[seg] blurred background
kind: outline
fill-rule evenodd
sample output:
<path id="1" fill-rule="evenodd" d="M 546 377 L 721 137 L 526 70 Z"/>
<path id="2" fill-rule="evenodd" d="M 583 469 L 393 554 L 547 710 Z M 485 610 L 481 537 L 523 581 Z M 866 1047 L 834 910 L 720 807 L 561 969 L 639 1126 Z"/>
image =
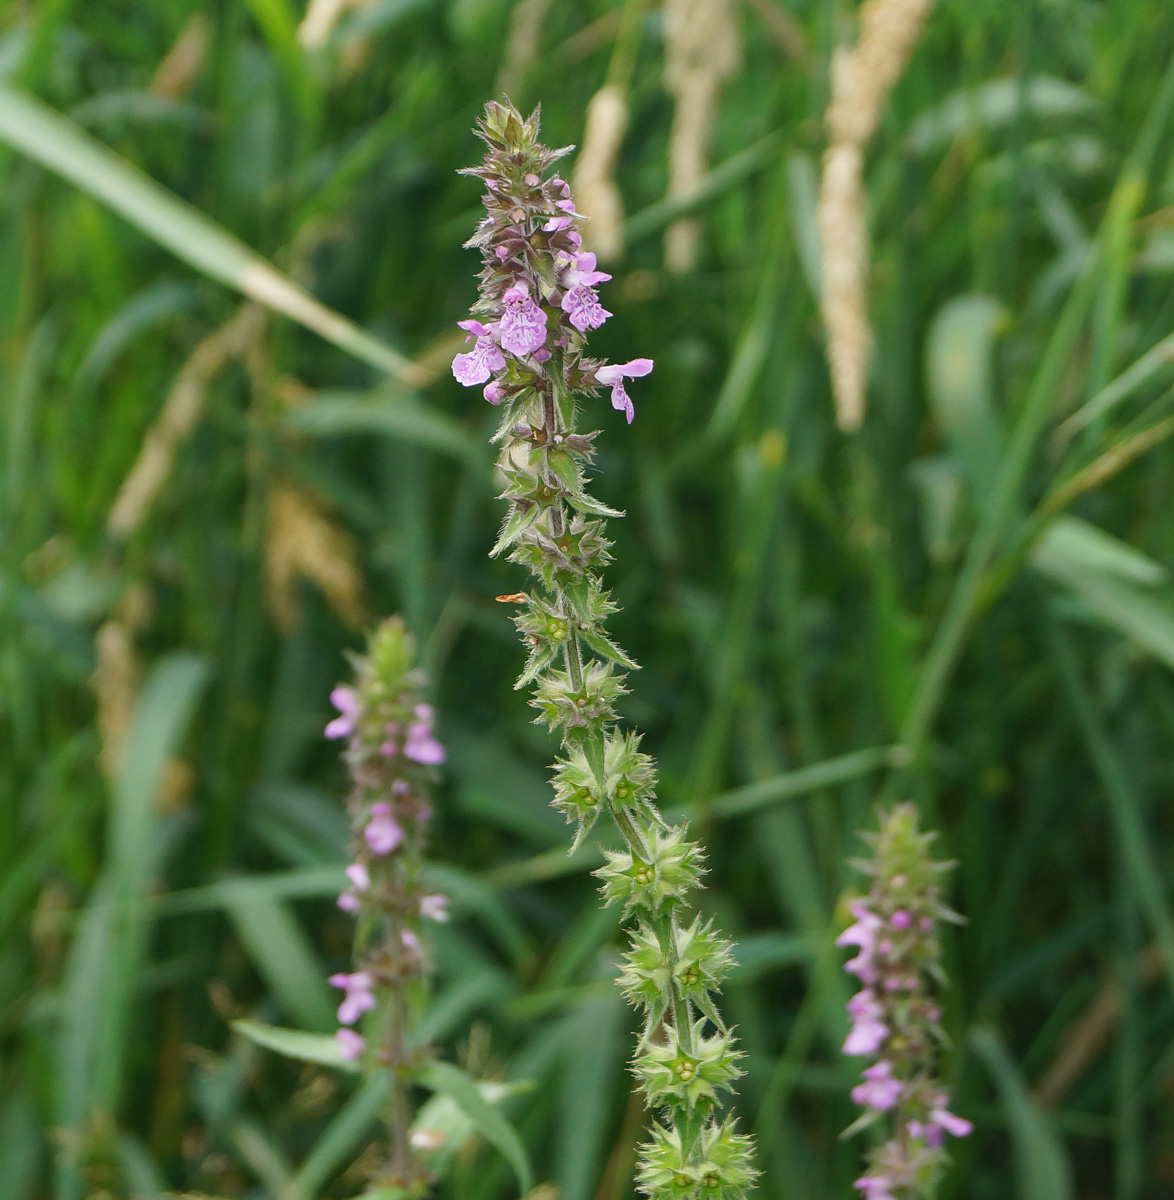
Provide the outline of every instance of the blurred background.
<path id="1" fill-rule="evenodd" d="M 939 0 L 865 158 L 875 342 L 867 417 L 859 434 L 837 433 L 819 311 L 818 189 L 831 50 L 856 34 L 849 0 L 756 0 L 718 5 L 692 43 L 653 0 L 101 0 L 8 0 L 0 25 L 0 1200 L 188 1195 L 286 1200 L 355 1196 L 376 1125 L 335 1073 L 271 1056 L 230 1033 L 235 1016 L 331 1031 L 334 1005 L 324 977 L 349 962 L 351 922 L 333 906 L 345 853 L 344 771 L 322 735 L 330 689 L 378 616 L 399 611 L 417 635 L 450 751 L 432 849 L 456 919 L 437 930 L 438 981 L 425 1026 L 443 1052 L 484 1078 L 531 1081 L 506 1107 L 558 1200 L 624 1200 L 646 1115 L 627 1093 L 633 1022 L 615 989 L 618 917 L 597 907 L 594 847 L 567 859 L 568 831 L 548 806 L 551 745 L 512 686 L 523 658 L 498 595 L 523 586 L 519 569 L 486 558 L 500 518 L 486 441 L 494 413 L 447 370 L 475 289 L 476 255 L 461 248 L 480 216 L 472 122 L 489 97 L 541 104 L 545 141 L 583 144 L 574 185 L 613 280 L 602 299 L 616 315 L 591 341 L 601 356 L 655 358 L 629 429 L 602 397 L 584 420 L 600 434 L 596 495 L 628 514 L 612 524 L 617 638 L 643 666 L 623 707 L 661 763 L 665 809 L 691 811 L 710 845 L 708 908 L 741 945 L 725 1003 L 749 1055 L 736 1111 L 759 1138 L 762 1195 L 793 1200 L 852 1196 L 861 1142 L 841 1143 L 858 1065 L 840 1059 L 848 984 L 832 945 L 875 799 L 916 798 L 957 867 L 950 897 L 969 922 L 950 936 L 945 1010 L 954 1110 L 976 1121 L 940 1197 L 1143 1200 L 1174 1189 L 1174 816 L 1172 341 L 1174 325 L 1174 10 L 1158 0 Z M 490 1147 L 468 1144 L 443 1192 L 464 1200 L 516 1195 L 508 1168 Z"/>

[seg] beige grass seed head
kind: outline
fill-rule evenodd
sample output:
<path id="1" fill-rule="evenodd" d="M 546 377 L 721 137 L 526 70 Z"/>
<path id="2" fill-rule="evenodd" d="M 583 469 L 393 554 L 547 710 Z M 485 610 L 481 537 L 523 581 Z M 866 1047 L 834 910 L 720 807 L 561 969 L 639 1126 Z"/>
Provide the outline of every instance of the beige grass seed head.
<path id="1" fill-rule="evenodd" d="M 669 182 L 667 196 L 671 201 L 691 195 L 702 181 L 708 168 L 710 141 L 721 85 L 736 71 L 740 57 L 737 0 L 664 0 L 665 86 L 675 97 L 675 108 L 669 143 Z M 677 274 L 690 272 L 696 263 L 699 227 L 695 218 L 683 217 L 674 222 L 665 234 L 666 268 Z"/>
<path id="2" fill-rule="evenodd" d="M 613 261 L 621 256 L 623 249 L 622 221 L 623 217 L 622 199 L 615 178 L 617 160 L 628 121 L 627 90 L 622 84 L 610 83 L 601 88 L 593 97 L 587 108 L 582 146 L 573 168 L 571 184 L 577 211 L 590 218 L 583 232 L 584 249 L 595 252 L 601 261 Z"/>
<path id="3" fill-rule="evenodd" d="M 860 34 L 856 47 L 836 50 L 831 63 L 831 97 L 825 118 L 830 142 L 824 156 L 817 217 L 821 242 L 821 306 L 827 338 L 827 352 L 838 426 L 847 433 L 859 428 L 865 415 L 872 335 L 868 314 L 869 251 L 864 208 L 863 152 L 878 124 L 888 92 L 904 70 L 933 0 L 866 0 L 860 10 Z"/>

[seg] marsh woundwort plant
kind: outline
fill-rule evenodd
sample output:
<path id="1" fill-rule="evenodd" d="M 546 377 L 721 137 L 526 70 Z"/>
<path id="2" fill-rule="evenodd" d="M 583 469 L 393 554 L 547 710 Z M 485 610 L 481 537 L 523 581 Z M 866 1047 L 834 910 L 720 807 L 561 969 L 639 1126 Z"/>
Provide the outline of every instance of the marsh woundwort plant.
<path id="1" fill-rule="evenodd" d="M 411 1136 L 410 1090 L 413 1071 L 421 1064 L 423 1051 L 408 1044 L 410 1021 L 421 1003 L 431 965 L 420 927 L 423 920 L 447 921 L 446 897 L 427 893 L 423 880 L 423 855 L 430 812 L 427 794 L 446 752 L 433 733 L 434 712 L 421 698 L 423 679 L 413 667 L 413 644 L 401 620 L 391 617 L 374 630 L 365 656 L 354 656 L 355 682 L 335 689 L 330 698 L 340 713 L 326 728 L 327 737 L 346 740 L 344 757 L 354 785 L 348 800 L 352 832 L 352 861 L 345 870 L 351 885 L 339 898 L 339 907 L 357 916 L 356 970 L 331 976 L 330 983 L 343 991 L 337 1038 L 344 1059 L 361 1060 L 369 1070 L 387 1069 L 390 1083 L 390 1155 L 377 1181 L 418 1195 L 430 1180 Z M 363 1020 L 366 1038 L 355 1029 Z"/>
<path id="2" fill-rule="evenodd" d="M 740 1072 L 733 1038 L 715 1006 L 715 994 L 732 963 L 730 943 L 686 907 L 686 897 L 701 885 L 703 853 L 684 827 L 666 824 L 654 803 L 655 769 L 637 734 L 619 727 L 614 707 L 633 662 L 605 633 L 605 619 L 616 610 L 598 572 L 610 560 L 604 520 L 621 515 L 589 496 L 584 483 L 596 434 L 575 431 L 581 405 L 590 405 L 601 388 L 610 388 L 612 406 L 632 421 L 635 409 L 623 382 L 653 370 L 647 358 L 613 366 L 588 356 L 584 336 L 609 318 L 594 288 L 609 278 L 581 248 L 580 220 L 568 185 L 549 170 L 568 150 L 551 151 L 539 143 L 537 111 L 526 120 L 509 104 L 490 103 L 477 131 L 488 148 L 483 164 L 466 172 L 484 181 L 487 214 L 469 245 L 482 251 L 483 266 L 473 319 L 461 323 L 475 344 L 453 362 L 454 375 L 465 386 L 484 386 L 485 399 L 501 408 L 499 464 L 509 510 L 493 554 L 506 553 L 535 576 L 534 591 L 513 597 L 521 607 L 515 621 L 530 655 L 517 687 L 532 685 L 537 719 L 561 733 L 564 756 L 554 765 L 555 806 L 577 825 L 576 847 L 603 811 L 611 814 L 627 847 L 610 852 L 599 874 L 606 903 L 620 904 L 635 923 L 619 984 L 645 1019 L 632 1069 L 656 1118 L 639 1160 L 639 1186 L 648 1196 L 731 1200 L 744 1194 L 753 1177 L 750 1141 L 719 1108 Z"/>
<path id="3" fill-rule="evenodd" d="M 960 1138 L 972 1132 L 971 1123 L 947 1111 L 948 1095 L 937 1073 L 937 1058 L 946 1042 L 931 985 L 944 982 L 938 931 L 941 923 L 962 920 L 942 902 L 939 878 L 954 865 L 933 860 L 930 847 L 935 834 L 919 832 L 915 806 L 901 803 L 882 817 L 879 832 L 863 834 L 873 850 L 871 858 L 853 863 L 873 880 L 868 895 L 851 905 L 855 921 L 836 941 L 859 949 L 845 966 L 864 986 L 847 1004 L 852 1026 L 843 1048 L 845 1054 L 873 1059 L 851 1096 L 865 1111 L 849 1129 L 847 1135 L 883 1120 L 891 1120 L 890 1139 L 869 1154 L 867 1171 L 855 1184 L 866 1200 L 921 1200 L 930 1196 L 948 1159 L 942 1145 L 945 1132 Z"/>

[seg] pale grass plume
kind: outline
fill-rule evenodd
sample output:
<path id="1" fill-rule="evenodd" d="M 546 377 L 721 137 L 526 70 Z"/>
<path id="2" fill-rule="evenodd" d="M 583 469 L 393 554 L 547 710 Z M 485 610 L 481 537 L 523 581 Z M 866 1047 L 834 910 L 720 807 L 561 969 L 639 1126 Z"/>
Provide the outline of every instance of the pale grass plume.
<path id="1" fill-rule="evenodd" d="M 867 300 L 869 255 L 863 200 L 863 153 L 879 121 L 888 92 L 904 70 L 932 4 L 932 0 L 865 0 L 859 14 L 860 35 L 856 47 L 836 50 L 831 63 L 831 96 L 826 115 L 829 144 L 824 157 L 818 212 L 822 252 L 821 304 L 827 339 L 827 351 L 838 425 L 847 433 L 859 428 L 864 418 L 872 339 Z"/>
<path id="2" fill-rule="evenodd" d="M 202 12 L 195 12 L 185 23 L 172 46 L 157 68 L 148 89 L 153 96 L 177 101 L 187 94 L 198 77 L 206 60 L 209 40 L 209 21 Z"/>
<path id="3" fill-rule="evenodd" d="M 140 681 L 140 667 L 135 645 L 135 634 L 145 617 L 134 610 L 146 608 L 145 589 L 139 584 L 129 587 L 117 612 L 100 626 L 95 637 L 96 666 L 91 680 L 96 702 L 96 719 L 100 739 L 99 764 L 106 779 L 112 782 L 118 773 L 127 734 L 132 718 Z"/>
<path id="4" fill-rule="evenodd" d="M 268 494 L 265 551 L 265 577 L 269 606 L 277 626 L 287 633 L 296 628 L 298 622 L 297 581 L 303 578 L 316 586 L 339 618 L 352 629 L 364 623 L 363 583 L 353 541 L 348 533 L 326 513 L 313 495 L 286 477 L 278 476 L 271 482 Z"/>
<path id="5" fill-rule="evenodd" d="M 618 156 L 629 117 L 626 87 L 619 83 L 607 83 L 597 92 L 588 105 L 582 146 L 574 165 L 571 183 L 577 210 L 589 219 L 583 234 L 584 248 L 595 252 L 601 261 L 615 261 L 623 252 L 622 215 L 622 198 L 615 179 Z"/>
<path id="6" fill-rule="evenodd" d="M 350 11 L 369 7 L 371 0 L 310 0 L 303 18 L 297 29 L 297 40 L 305 50 L 312 50 L 324 44 L 333 32 L 341 19 Z"/>
<path id="7" fill-rule="evenodd" d="M 264 312 L 257 304 L 245 304 L 230 320 L 199 343 L 178 374 L 158 418 L 148 431 L 136 460 L 118 492 L 107 518 L 107 531 L 117 540 L 126 540 L 142 523 L 170 475 L 177 451 L 193 432 L 202 414 L 208 385 L 228 362 L 243 355 L 263 324 Z"/>
<path id="8" fill-rule="evenodd" d="M 113 783 L 121 769 L 126 743 L 139 695 L 142 672 L 135 639 L 145 628 L 150 618 L 151 598 L 148 586 L 140 580 L 127 586 L 109 619 L 100 626 L 95 637 L 96 667 L 91 679 L 96 702 L 96 721 L 100 738 L 99 766 L 108 783 Z M 173 757 L 166 763 L 154 801 L 157 810 L 173 814 L 186 806 L 194 781 L 194 773 L 189 763 Z"/>
<path id="9" fill-rule="evenodd" d="M 740 57 L 737 0 L 664 0 L 665 83 L 676 102 L 669 143 L 669 182 L 667 196 L 671 201 L 691 195 L 702 182 L 708 167 L 710 141 L 721 85 L 736 72 Z M 684 217 L 674 222 L 665 233 L 666 268 L 675 273 L 689 272 L 696 263 L 699 228 L 696 218 Z"/>
<path id="10" fill-rule="evenodd" d="M 541 42 L 543 26 L 552 0 L 518 0 L 511 14 L 510 30 L 496 87 L 497 93 L 515 97 L 521 93 L 527 76 L 537 56 Z"/>

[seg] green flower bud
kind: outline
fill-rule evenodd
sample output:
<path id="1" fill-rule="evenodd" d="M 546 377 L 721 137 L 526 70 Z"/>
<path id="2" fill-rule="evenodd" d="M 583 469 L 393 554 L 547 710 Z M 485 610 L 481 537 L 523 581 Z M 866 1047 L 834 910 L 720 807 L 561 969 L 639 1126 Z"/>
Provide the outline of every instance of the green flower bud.
<path id="1" fill-rule="evenodd" d="M 730 1033 L 719 1033 L 707 1038 L 701 1032 L 706 1021 L 698 1020 L 692 1027 L 692 1046 L 685 1050 L 675 1028 L 666 1029 L 667 1040 L 662 1043 L 645 1043 L 634 1060 L 633 1069 L 651 1105 L 692 1109 L 702 1104 L 713 1106 L 721 1090 L 731 1090 L 733 1081 L 743 1073 L 736 1065 L 743 1053 L 734 1049 Z"/>
<path id="2" fill-rule="evenodd" d="M 711 994 L 719 989 L 721 981 L 734 965 L 730 943 L 712 930 L 712 922 L 703 923 L 698 915 L 688 928 L 673 927 L 676 965 L 671 967 L 654 931 L 642 924 L 632 935 L 631 947 L 624 957 L 625 969 L 617 981 L 631 1003 L 645 1011 L 649 1025 L 654 1025 L 663 1014 L 673 985 L 704 1012 L 720 1030 L 725 1026 L 711 1000 Z"/>
<path id="3" fill-rule="evenodd" d="M 601 889 L 607 904 L 623 901 L 625 914 L 640 906 L 656 913 L 668 902 L 681 899 L 688 891 L 698 886 L 703 872 L 701 864 L 704 855 L 697 845 L 687 840 L 685 826 L 664 829 L 649 828 L 642 831 L 643 842 L 648 849 L 648 862 L 636 857 L 630 852 L 605 851 L 608 864 L 593 873 L 604 881 Z"/>
<path id="4" fill-rule="evenodd" d="M 668 1194 L 681 1199 L 696 1197 L 700 1200 L 737 1200 L 759 1173 L 752 1166 L 750 1137 L 735 1132 L 735 1122 L 731 1119 L 722 1124 L 710 1123 L 702 1131 L 689 1155 L 683 1153 L 679 1130 L 653 1123 L 651 1141 L 642 1146 L 638 1178 L 641 1191 L 648 1195 Z"/>
<path id="5" fill-rule="evenodd" d="M 569 729 L 597 726 L 605 720 L 614 719 L 613 703 L 627 691 L 609 664 L 593 661 L 583 665 L 583 687 L 576 688 L 567 671 L 553 671 L 539 678 L 534 696 L 530 703 L 541 712 L 538 720 L 545 722 L 550 729 L 562 725 Z"/>

